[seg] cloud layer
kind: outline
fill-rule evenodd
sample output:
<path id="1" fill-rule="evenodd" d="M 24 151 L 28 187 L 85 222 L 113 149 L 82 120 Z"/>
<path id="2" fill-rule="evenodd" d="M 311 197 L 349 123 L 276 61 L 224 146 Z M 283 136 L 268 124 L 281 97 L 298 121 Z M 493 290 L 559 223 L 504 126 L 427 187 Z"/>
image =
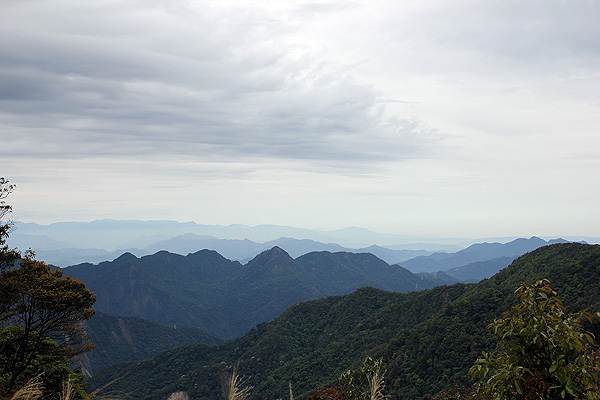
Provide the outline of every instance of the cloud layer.
<path id="1" fill-rule="evenodd" d="M 4 156 L 18 154 L 49 158 L 101 156 L 160 157 L 201 154 L 204 160 L 223 162 L 259 159 L 299 159 L 328 164 L 352 162 L 358 164 L 409 157 L 426 150 L 433 140 L 433 130 L 410 118 L 392 118 L 387 116 L 376 89 L 357 82 L 339 66 L 321 58 L 317 52 L 289 39 L 296 29 L 267 9 L 222 8 L 214 3 L 205 5 L 181 4 L 164 7 L 160 4 L 141 2 L 72 3 L 62 2 L 48 10 L 49 3 L 42 3 L 34 10 L 13 2 L 2 33 L 2 80 L 3 122 L 15 130 L 19 141 L 4 147 Z M 33 27 L 9 21 L 30 20 Z"/>

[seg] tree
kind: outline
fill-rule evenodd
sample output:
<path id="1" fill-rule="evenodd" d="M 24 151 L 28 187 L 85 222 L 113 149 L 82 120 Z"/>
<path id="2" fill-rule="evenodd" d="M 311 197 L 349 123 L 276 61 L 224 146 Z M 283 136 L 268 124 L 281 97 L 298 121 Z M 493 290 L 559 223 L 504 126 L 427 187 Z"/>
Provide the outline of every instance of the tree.
<path id="1" fill-rule="evenodd" d="M 0 273 L 0 286 L 3 314 L 1 318 L 4 325 L 9 325 L 10 329 L 18 329 L 18 333 L 11 344 L 11 354 L 3 361 L 2 373 L 7 375 L 8 380 L 7 385 L 9 389 L 13 388 L 18 379 L 34 362 L 39 355 L 71 358 L 88 350 L 87 337 L 80 323 L 90 318 L 95 312 L 89 308 L 95 303 L 95 295 L 86 288 L 84 283 L 68 276 L 63 276 L 61 269 L 54 269 L 40 261 L 27 257 L 21 259 L 18 267 L 5 270 Z M 45 345 L 46 338 L 57 341 L 57 347 L 51 348 Z"/>
<path id="2" fill-rule="evenodd" d="M 487 327 L 499 338 L 497 349 L 491 353 L 484 353 L 482 358 L 478 359 L 469 373 L 480 380 L 474 386 L 474 397 L 480 399 L 494 400 L 509 399 L 600 399 L 599 386 L 599 367 L 598 358 L 590 351 L 594 341 L 591 333 L 584 331 L 581 323 L 586 320 L 591 322 L 592 317 L 588 310 L 576 314 L 568 313 L 547 280 L 542 280 L 533 284 L 525 283 L 516 290 L 516 297 L 519 303 Z"/>
<path id="3" fill-rule="evenodd" d="M 12 207 L 5 203 L 4 199 L 8 197 L 14 190 L 16 186 L 10 183 L 4 177 L 0 177 L 0 270 L 4 269 L 14 264 L 15 260 L 19 258 L 19 253 L 15 250 L 9 248 L 6 241 L 13 226 L 13 222 L 10 220 L 3 222 L 3 218 L 12 211 Z"/>
<path id="4" fill-rule="evenodd" d="M 51 267 L 43 262 L 34 259 L 31 252 L 22 255 L 16 250 L 9 249 L 6 242 L 12 223 L 0 221 L 0 259 L 3 263 L 0 268 L 0 400 L 4 396 L 9 396 L 18 388 L 36 376 L 43 374 L 42 378 L 46 387 L 46 392 L 59 391 L 64 380 L 72 375 L 68 367 L 69 359 L 90 349 L 85 332 L 80 323 L 89 319 L 95 312 L 89 308 L 94 304 L 96 296 L 86 288 L 84 283 L 69 276 L 63 276 L 62 270 Z M 4 217 L 12 208 L 3 201 L 15 189 L 4 178 L 0 178 L 0 218 Z"/>

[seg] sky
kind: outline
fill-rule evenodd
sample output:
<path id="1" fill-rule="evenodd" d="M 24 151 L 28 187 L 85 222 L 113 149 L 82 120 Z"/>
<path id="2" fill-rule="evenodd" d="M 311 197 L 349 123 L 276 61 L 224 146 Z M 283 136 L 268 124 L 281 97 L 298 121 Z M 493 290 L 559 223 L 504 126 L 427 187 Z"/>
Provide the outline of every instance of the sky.
<path id="1" fill-rule="evenodd" d="M 203 224 L 273 224 L 325 230 L 357 226 L 384 233 L 445 237 L 600 235 L 600 0 L 343 1 L 27 0 L 3 0 L 0 6 L 0 174 L 18 186 L 8 200 L 19 222 L 89 221 L 102 218 L 191 221 Z"/>

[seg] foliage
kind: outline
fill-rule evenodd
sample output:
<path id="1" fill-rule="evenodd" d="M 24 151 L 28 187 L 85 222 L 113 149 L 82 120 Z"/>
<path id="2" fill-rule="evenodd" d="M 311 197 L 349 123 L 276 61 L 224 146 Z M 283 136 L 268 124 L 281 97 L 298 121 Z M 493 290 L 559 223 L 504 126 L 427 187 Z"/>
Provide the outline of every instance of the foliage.
<path id="1" fill-rule="evenodd" d="M 592 316 L 587 310 L 579 313 L 568 313 L 547 280 L 541 280 L 533 284 L 525 282 L 516 292 L 516 297 L 519 303 L 487 327 L 500 339 L 496 351 L 484 354 L 470 370 L 470 374 L 480 379 L 475 388 L 476 398 L 487 399 L 600 399 L 598 380 L 600 376 L 598 362 L 589 351 L 589 346 L 594 343 L 591 333 L 583 331 L 582 321 L 587 320 L 591 322 Z"/>
<path id="2" fill-rule="evenodd" d="M 0 177 L 0 271 L 13 265 L 20 255 L 16 250 L 8 248 L 6 241 L 14 223 L 10 220 L 3 222 L 2 219 L 12 211 L 12 207 L 5 203 L 4 199 L 8 197 L 14 190 L 16 186 L 8 181 L 4 177 Z"/>
<path id="3" fill-rule="evenodd" d="M 10 222 L 0 224 L 0 398 L 26 395 L 36 392 L 39 385 L 46 399 L 58 399 L 61 395 L 64 382 L 71 382 L 69 398 L 83 398 L 81 377 L 68 368 L 68 359 L 87 350 L 91 347 L 86 343 L 87 337 L 80 323 L 93 315 L 93 310 L 89 309 L 95 301 L 95 295 L 85 288 L 84 284 L 33 258 L 33 253 L 28 252 L 22 257 L 17 250 L 9 250 L 5 242 L 10 230 Z M 3 201 L 14 189 L 4 178 L 0 178 L 0 219 L 12 208 Z"/>
<path id="4" fill-rule="evenodd" d="M 316 389 L 315 393 L 308 397 L 309 400 L 381 400 L 385 399 L 382 392 L 384 385 L 385 366 L 381 358 L 376 360 L 369 356 L 367 356 L 358 370 L 349 369 L 340 375 L 338 385 L 323 389 Z"/>
<path id="5" fill-rule="evenodd" d="M 344 382 L 344 386 L 346 387 L 349 394 L 352 399 L 378 400 L 383 399 L 382 391 L 384 384 L 383 377 L 385 372 L 382 358 L 376 360 L 369 356 L 367 356 L 357 371 L 349 370 L 345 372 L 340 376 L 340 380 Z"/>
<path id="6" fill-rule="evenodd" d="M 344 385 L 340 386 L 334 386 L 321 389 L 316 389 L 314 394 L 310 395 L 307 400 L 349 400 L 350 396 L 348 392 L 348 388 Z"/>

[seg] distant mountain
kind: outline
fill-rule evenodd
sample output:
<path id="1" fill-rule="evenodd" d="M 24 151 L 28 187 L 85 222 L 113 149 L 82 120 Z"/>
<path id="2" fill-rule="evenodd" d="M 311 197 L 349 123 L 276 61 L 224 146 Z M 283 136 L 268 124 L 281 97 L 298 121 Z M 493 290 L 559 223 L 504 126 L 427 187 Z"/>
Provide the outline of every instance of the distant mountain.
<path id="1" fill-rule="evenodd" d="M 15 232 L 9 240 L 16 243 L 15 234 L 46 236 L 63 243 L 62 248 L 99 248 L 111 250 L 135 248 L 142 249 L 154 243 L 190 233 L 197 235 L 225 239 L 248 240 L 259 243 L 263 243 L 284 237 L 298 239 L 308 239 L 323 243 L 334 243 L 351 248 L 365 247 L 375 244 L 387 247 L 418 242 L 431 247 L 425 250 L 444 249 L 465 241 L 461 239 L 430 239 L 404 235 L 382 234 L 365 229 L 355 227 L 344 229 L 328 231 L 305 229 L 287 226 L 269 225 L 248 226 L 236 224 L 227 226 L 198 224 L 193 222 L 120 220 L 105 219 L 88 222 L 62 222 L 45 225 L 17 222 Z M 27 245 L 32 242 L 22 242 Z"/>
<path id="2" fill-rule="evenodd" d="M 201 344 L 218 345 L 222 340 L 196 328 L 168 326 L 162 325 L 146 320 L 134 317 L 119 317 L 97 312 L 91 319 L 84 324 L 91 341 L 97 345 L 96 349 L 82 355 L 82 365 L 86 374 L 90 376 L 111 365 L 129 361 L 143 360 L 170 349 L 190 344 Z"/>
<path id="3" fill-rule="evenodd" d="M 426 272 L 447 271 L 451 269 L 468 265 L 473 263 L 495 259 L 502 257 L 511 257 L 515 258 L 543 246 L 558 243 L 566 243 L 567 241 L 563 239 L 556 239 L 547 241 L 537 237 L 533 237 L 529 239 L 520 238 L 504 244 L 500 243 L 482 243 L 474 244 L 466 248 L 455 253 L 437 253 L 427 256 L 416 257 L 410 260 L 401 263 L 402 266 L 415 273 L 422 272 Z"/>
<path id="4" fill-rule="evenodd" d="M 95 248 L 72 248 L 70 243 L 57 241 L 44 235 L 13 234 L 11 246 L 23 249 L 26 244 L 36 251 L 37 258 L 45 261 L 50 264 L 62 267 L 87 262 L 96 263 L 114 259 L 123 253 L 128 252 L 140 257 L 152 254 L 162 250 L 183 255 L 196 252 L 203 249 L 215 250 L 228 259 L 247 262 L 261 252 L 276 246 L 281 247 L 294 258 L 313 251 L 329 251 L 333 252 L 346 251 L 358 253 L 371 252 L 388 263 L 392 264 L 407 260 L 416 256 L 431 254 L 431 252 L 423 250 L 394 250 L 375 245 L 364 248 L 347 248 L 334 243 L 324 243 L 308 239 L 299 239 L 283 237 L 263 243 L 259 243 L 246 239 L 220 239 L 211 236 L 186 233 L 150 244 L 142 248 L 126 248 L 109 252 L 103 249 Z"/>
<path id="5" fill-rule="evenodd" d="M 167 325 L 188 326 L 196 327 L 224 339 L 240 336 L 259 323 L 271 320 L 292 305 L 299 302 L 328 296 L 348 293 L 360 287 L 371 285 L 393 291 L 404 291 L 426 289 L 446 282 L 433 277 L 424 279 L 397 265 L 391 266 L 373 255 L 344 252 L 333 253 L 325 252 L 310 253 L 294 259 L 281 248 L 275 247 L 261 253 L 245 265 L 225 258 L 215 251 L 205 250 L 183 256 L 162 251 L 152 255 L 139 258 L 128 252 L 111 262 L 75 265 L 64 269 L 65 273 L 82 280 L 99 297 L 94 307 L 107 314 L 136 316 Z"/>
<path id="6" fill-rule="evenodd" d="M 395 264 L 414 258 L 414 257 L 430 255 L 432 252 L 424 250 L 391 249 L 384 247 L 375 245 L 370 246 L 362 248 L 355 250 L 346 249 L 345 251 L 359 252 L 364 253 L 370 253 L 385 261 L 390 264 Z"/>
<path id="7" fill-rule="evenodd" d="M 192 253 L 205 249 L 217 251 L 218 253 L 231 260 L 242 260 L 253 257 L 266 249 L 262 244 L 246 239 L 242 240 L 236 239 L 219 239 L 211 236 L 192 234 L 194 233 L 187 233 L 172 238 L 154 243 L 140 250 L 133 252 L 139 256 L 153 254 L 159 251 L 166 251 L 184 255 Z"/>
<path id="8" fill-rule="evenodd" d="M 467 283 L 475 283 L 492 276 L 508 266 L 517 257 L 500 257 L 485 261 L 475 262 L 464 266 L 451 269 L 444 272 L 449 276 L 454 277 L 457 281 Z"/>
<path id="9" fill-rule="evenodd" d="M 135 251 L 134 255 L 145 252 L 149 254 L 162 250 L 182 254 L 188 254 L 203 249 L 215 250 L 228 259 L 242 261 L 248 261 L 261 252 L 274 247 L 279 247 L 285 250 L 291 257 L 295 258 L 311 252 L 323 251 L 336 252 L 371 253 L 390 264 L 394 264 L 418 256 L 432 254 L 424 250 L 394 250 L 375 245 L 359 249 L 349 248 L 333 243 L 323 243 L 308 239 L 298 239 L 287 237 L 283 237 L 263 243 L 257 243 L 249 240 L 221 239 L 189 233 L 147 246 L 143 251 Z"/>
<path id="10" fill-rule="evenodd" d="M 516 259 L 510 266 L 488 280 L 475 284 L 459 284 L 410 293 L 392 293 L 370 287 L 362 288 L 350 294 L 296 304 L 271 322 L 262 324 L 242 337 L 216 346 L 197 345 L 168 351 L 145 361 L 118 365 L 104 370 L 90 381 L 91 387 L 100 388 L 112 381 L 108 390 L 141 400 L 164 400 L 172 392 L 184 390 L 195 400 L 214 399 L 221 395 L 220 379 L 226 366 L 237 365 L 253 387 L 250 400 L 287 398 L 290 382 L 297 397 L 305 397 L 316 387 L 335 384 L 335 377 L 349 368 L 358 366 L 365 356 L 382 357 L 386 365 L 386 398 L 425 400 L 443 390 L 450 392 L 453 388 L 473 384 L 466 373 L 482 352 L 493 350 L 497 339 L 485 327 L 515 303 L 514 291 L 522 282 L 548 278 L 570 311 L 577 312 L 589 307 L 593 315 L 600 310 L 600 246 L 569 243 L 545 246 Z M 273 266 L 287 261 L 278 253 L 266 257 L 279 260 Z M 600 328 L 597 322 L 590 326 L 597 334 Z M 276 273 L 272 266 L 269 272 Z"/>
<path id="11" fill-rule="evenodd" d="M 431 273 L 420 273 L 414 274 L 417 278 L 423 281 L 422 287 L 433 287 L 437 286 L 441 284 L 446 285 L 452 285 L 460 282 L 464 282 L 452 276 L 447 273 L 442 271 Z"/>

